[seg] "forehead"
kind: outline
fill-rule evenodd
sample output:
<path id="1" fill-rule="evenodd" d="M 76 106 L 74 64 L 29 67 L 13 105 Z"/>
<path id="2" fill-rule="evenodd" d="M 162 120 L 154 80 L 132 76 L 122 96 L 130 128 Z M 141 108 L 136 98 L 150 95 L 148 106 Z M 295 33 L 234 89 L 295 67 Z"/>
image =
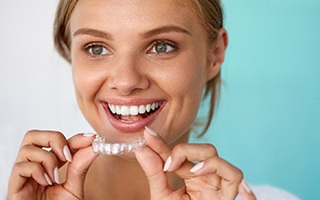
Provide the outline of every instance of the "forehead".
<path id="1" fill-rule="evenodd" d="M 194 24 L 198 24 L 199 21 L 195 12 L 195 10 L 192 4 L 189 0 L 79 0 L 75 7 L 71 16 L 70 22 L 71 34 L 76 29 L 84 27 L 82 26 L 95 28 L 99 27 L 99 29 L 108 28 L 108 30 L 113 29 L 148 29 L 153 26 L 158 26 L 170 24 L 178 24 L 191 29 Z"/>

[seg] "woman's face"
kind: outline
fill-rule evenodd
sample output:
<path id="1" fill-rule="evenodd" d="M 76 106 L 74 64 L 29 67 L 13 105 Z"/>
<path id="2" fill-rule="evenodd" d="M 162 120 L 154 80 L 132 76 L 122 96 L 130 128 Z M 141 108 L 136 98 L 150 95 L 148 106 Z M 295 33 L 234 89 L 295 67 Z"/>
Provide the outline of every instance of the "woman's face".
<path id="1" fill-rule="evenodd" d="M 83 0 L 78 2 L 72 14 L 70 21 L 71 41 L 71 58 L 76 95 L 81 111 L 97 133 L 107 138 L 108 142 L 126 142 L 142 134 L 145 126 L 152 128 L 170 144 L 186 137 L 196 116 L 206 82 L 217 74 L 219 69 L 213 66 L 214 60 L 213 51 L 207 43 L 207 35 L 205 30 L 199 23 L 190 6 L 183 6 L 176 0 L 168 0 L 164 1 L 154 0 Z"/>

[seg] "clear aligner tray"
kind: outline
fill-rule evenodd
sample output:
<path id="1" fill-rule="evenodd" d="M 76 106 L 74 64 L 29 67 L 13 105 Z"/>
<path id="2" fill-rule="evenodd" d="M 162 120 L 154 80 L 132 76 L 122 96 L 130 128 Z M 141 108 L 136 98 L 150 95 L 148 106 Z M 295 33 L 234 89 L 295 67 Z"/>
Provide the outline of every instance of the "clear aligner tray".
<path id="1" fill-rule="evenodd" d="M 106 143 L 104 137 L 101 137 L 97 135 L 93 142 L 92 143 L 93 151 L 97 153 L 109 155 L 118 155 L 132 152 L 146 145 L 146 143 L 145 139 L 141 137 L 139 138 L 138 138 L 131 143 Z"/>

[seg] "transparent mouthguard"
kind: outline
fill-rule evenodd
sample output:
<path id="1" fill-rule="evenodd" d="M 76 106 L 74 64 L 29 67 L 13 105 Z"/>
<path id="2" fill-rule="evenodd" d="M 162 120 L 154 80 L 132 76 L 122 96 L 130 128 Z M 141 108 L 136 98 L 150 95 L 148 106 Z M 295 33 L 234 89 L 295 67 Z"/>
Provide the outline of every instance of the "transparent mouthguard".
<path id="1" fill-rule="evenodd" d="M 142 137 L 138 138 L 131 143 L 106 143 L 104 137 L 101 137 L 97 135 L 93 142 L 92 143 L 93 151 L 97 153 L 109 155 L 117 155 L 129 153 L 134 151 L 146 145 L 146 142 L 144 138 Z"/>

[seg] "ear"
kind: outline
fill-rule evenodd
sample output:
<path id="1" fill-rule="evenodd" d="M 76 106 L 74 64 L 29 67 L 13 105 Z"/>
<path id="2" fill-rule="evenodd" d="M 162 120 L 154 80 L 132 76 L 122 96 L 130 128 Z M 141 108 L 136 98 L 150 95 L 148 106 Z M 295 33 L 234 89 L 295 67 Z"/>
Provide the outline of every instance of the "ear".
<path id="1" fill-rule="evenodd" d="M 212 79 L 219 74 L 221 66 L 223 62 L 225 57 L 225 53 L 227 48 L 228 42 L 228 36 L 227 32 L 224 28 L 220 28 L 218 32 L 218 36 L 216 40 L 217 41 L 212 42 L 212 44 L 209 44 L 208 55 L 208 68 L 207 79 L 208 81 Z"/>

